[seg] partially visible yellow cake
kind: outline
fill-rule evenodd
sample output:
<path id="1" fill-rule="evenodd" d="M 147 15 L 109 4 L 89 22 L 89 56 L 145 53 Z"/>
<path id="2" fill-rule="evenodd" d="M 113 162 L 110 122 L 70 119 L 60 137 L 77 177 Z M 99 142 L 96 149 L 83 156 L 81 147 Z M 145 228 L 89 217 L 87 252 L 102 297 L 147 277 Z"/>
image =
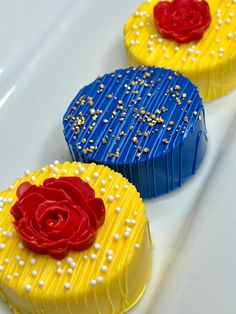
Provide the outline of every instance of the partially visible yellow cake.
<path id="1" fill-rule="evenodd" d="M 148 220 L 145 214 L 144 204 L 134 186 L 129 183 L 124 177 L 106 167 L 94 164 L 68 163 L 61 164 L 57 162 L 35 172 L 27 171 L 25 177 L 16 181 L 8 190 L 0 193 L 0 287 L 2 298 L 8 302 L 14 313 L 21 314 L 47 314 L 51 313 L 64 314 L 68 313 L 73 314 L 96 314 L 124 313 L 137 302 L 143 293 L 150 275 L 151 265 L 151 244 Z M 86 250 L 81 252 L 71 251 L 63 260 L 58 260 L 48 255 L 40 255 L 28 249 L 19 236 L 12 223 L 14 219 L 10 212 L 11 208 L 17 200 L 16 191 L 20 184 L 27 181 L 38 186 L 42 184 L 46 178 L 54 177 L 58 178 L 67 176 L 79 176 L 94 189 L 97 197 L 102 199 L 105 205 L 106 214 L 104 224 L 98 228 L 96 238 L 92 246 Z"/>
<path id="2" fill-rule="evenodd" d="M 153 10 L 159 0 L 148 0 L 142 4 L 132 16 L 128 20 L 125 26 L 125 44 L 128 56 L 128 64 L 134 66 L 141 65 L 151 65 L 168 68 L 179 71 L 190 79 L 198 86 L 201 95 L 205 101 L 209 101 L 223 95 L 236 88 L 236 0 L 207 0 L 210 7 L 211 18 L 211 22 L 202 39 L 179 45 L 176 41 L 163 38 L 156 28 Z"/>

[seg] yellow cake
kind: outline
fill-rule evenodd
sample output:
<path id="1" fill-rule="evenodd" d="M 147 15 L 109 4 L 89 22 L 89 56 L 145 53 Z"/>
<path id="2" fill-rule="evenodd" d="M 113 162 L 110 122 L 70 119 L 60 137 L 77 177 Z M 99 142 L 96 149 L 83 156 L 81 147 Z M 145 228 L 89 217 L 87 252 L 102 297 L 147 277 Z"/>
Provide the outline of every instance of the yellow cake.
<path id="1" fill-rule="evenodd" d="M 135 188 L 121 175 L 103 166 L 92 164 L 71 163 L 67 162 L 62 164 L 55 160 L 54 164 L 49 165 L 35 172 L 26 171 L 25 177 L 19 179 L 8 189 L 0 193 L 0 289 L 2 298 L 8 302 L 14 313 L 21 314 L 47 314 L 51 313 L 64 314 L 124 313 L 136 303 L 142 295 L 147 284 L 151 268 L 151 244 L 148 220 L 145 214 L 144 204 Z M 97 198 L 101 199 L 105 206 L 105 221 L 101 222 L 92 245 L 82 252 L 72 250 L 62 259 L 57 259 L 49 255 L 38 254 L 29 249 L 13 224 L 14 218 L 11 212 L 19 197 L 19 186 L 26 181 L 41 187 L 46 178 L 55 178 L 68 177 L 80 177 L 94 189 Z"/>
<path id="2" fill-rule="evenodd" d="M 124 30 L 125 44 L 128 56 L 128 64 L 134 66 L 141 65 L 154 65 L 160 67 L 170 68 L 179 71 L 190 79 L 197 85 L 204 100 L 209 101 L 223 95 L 236 88 L 236 0 L 207 0 L 210 8 L 211 20 L 209 27 L 205 31 L 201 40 L 184 43 L 179 43 L 174 40 L 163 38 L 156 26 L 153 11 L 159 0 L 148 0 L 140 6 L 132 16 L 128 19 Z"/>

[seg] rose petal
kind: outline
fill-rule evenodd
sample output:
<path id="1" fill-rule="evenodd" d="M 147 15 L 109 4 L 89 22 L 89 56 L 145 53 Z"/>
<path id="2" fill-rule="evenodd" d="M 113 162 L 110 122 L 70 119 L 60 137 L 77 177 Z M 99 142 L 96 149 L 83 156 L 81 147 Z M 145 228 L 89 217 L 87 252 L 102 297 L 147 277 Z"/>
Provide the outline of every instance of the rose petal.
<path id="1" fill-rule="evenodd" d="M 21 183 L 17 189 L 16 194 L 18 198 L 22 197 L 25 192 L 32 186 L 30 182 L 23 182 L 22 185 Z"/>
<path id="2" fill-rule="evenodd" d="M 95 213 L 97 221 L 98 227 L 101 227 L 99 226 L 103 225 L 105 218 L 105 209 L 104 202 L 99 198 L 93 198 L 95 199 L 89 200 L 89 206 L 94 213 Z"/>
<path id="3" fill-rule="evenodd" d="M 19 200 L 19 206 L 22 210 L 24 216 L 33 216 L 35 213 L 39 205 L 46 201 L 45 197 L 39 194 L 35 193 L 32 193 L 28 195 Z"/>
<path id="4" fill-rule="evenodd" d="M 95 196 L 95 192 L 90 186 L 87 182 L 83 181 L 80 177 L 60 177 L 60 179 L 59 180 L 67 182 L 71 184 L 77 188 L 79 190 L 80 190 L 85 198 L 94 198 Z"/>
<path id="5" fill-rule="evenodd" d="M 10 211 L 11 215 L 12 214 L 16 221 L 18 221 L 23 217 L 23 213 L 21 208 L 19 204 L 19 201 L 17 201 L 13 206 Z"/>
<path id="6" fill-rule="evenodd" d="M 49 183 L 47 183 L 47 187 L 51 187 L 53 188 L 60 189 L 66 192 L 70 197 L 74 203 L 80 206 L 85 207 L 87 206 L 87 203 L 80 190 L 78 189 L 70 183 L 67 182 L 62 180 L 56 180 L 56 181 Z"/>

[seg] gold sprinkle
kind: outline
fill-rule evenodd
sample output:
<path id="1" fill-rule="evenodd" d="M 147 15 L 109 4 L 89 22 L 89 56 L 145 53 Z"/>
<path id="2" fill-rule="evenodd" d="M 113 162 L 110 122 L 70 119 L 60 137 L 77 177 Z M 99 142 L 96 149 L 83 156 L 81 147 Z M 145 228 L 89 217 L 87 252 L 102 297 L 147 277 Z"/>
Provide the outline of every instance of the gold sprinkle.
<path id="1" fill-rule="evenodd" d="M 96 113 L 95 109 L 90 109 L 90 114 L 93 115 Z"/>
<path id="2" fill-rule="evenodd" d="M 137 153 L 136 156 L 138 158 L 142 157 L 141 156 L 141 153 Z"/>
<path id="3" fill-rule="evenodd" d="M 83 154 L 86 154 L 84 155 L 88 154 L 88 150 L 87 149 L 83 149 Z"/>
<path id="4" fill-rule="evenodd" d="M 84 144 L 85 142 L 86 144 L 86 138 L 83 138 L 81 142 Z"/>
<path id="5" fill-rule="evenodd" d="M 111 99 L 113 96 L 113 94 L 110 94 L 106 96 L 108 97 L 106 98 Z"/>
<path id="6" fill-rule="evenodd" d="M 201 121 L 202 120 L 202 116 L 200 114 L 199 116 L 199 120 Z"/>
<path id="7" fill-rule="evenodd" d="M 170 126 L 173 126 L 174 125 L 174 121 L 171 120 L 169 123 Z"/>
<path id="8" fill-rule="evenodd" d="M 102 83 L 100 86 L 101 89 L 104 89 L 105 87 L 104 83 L 103 85 Z"/>
<path id="9" fill-rule="evenodd" d="M 170 141 L 166 138 L 165 137 L 162 141 L 163 143 L 168 144 L 169 142 Z"/>
<path id="10" fill-rule="evenodd" d="M 149 148 L 145 147 L 143 151 L 146 153 L 147 153 L 151 150 Z"/>
<path id="11" fill-rule="evenodd" d="M 188 122 L 189 121 L 187 116 L 184 117 L 184 122 Z"/>
<path id="12" fill-rule="evenodd" d="M 193 114 L 195 116 L 197 116 L 198 112 L 197 114 L 197 111 L 194 111 Z"/>
<path id="13" fill-rule="evenodd" d="M 178 85 L 175 85 L 174 89 L 176 90 L 180 90 L 182 88 Z"/>
<path id="14" fill-rule="evenodd" d="M 106 119 L 103 120 L 104 123 L 108 123 L 109 121 Z"/>
<path id="15" fill-rule="evenodd" d="M 137 137 L 133 137 L 132 140 L 134 143 L 138 144 L 139 142 L 138 138 Z"/>
<path id="16" fill-rule="evenodd" d="M 118 104 L 122 105 L 124 103 L 122 102 L 124 101 L 120 100 L 119 99 Z"/>
<path id="17" fill-rule="evenodd" d="M 187 104 L 190 105 L 192 104 L 192 100 L 188 100 Z"/>
<path id="18" fill-rule="evenodd" d="M 183 92 L 182 97 L 184 100 L 187 96 L 187 94 L 185 93 L 184 94 Z"/>
<path id="19" fill-rule="evenodd" d="M 144 108 L 141 108 L 140 110 L 140 114 L 145 114 L 146 112 Z"/>

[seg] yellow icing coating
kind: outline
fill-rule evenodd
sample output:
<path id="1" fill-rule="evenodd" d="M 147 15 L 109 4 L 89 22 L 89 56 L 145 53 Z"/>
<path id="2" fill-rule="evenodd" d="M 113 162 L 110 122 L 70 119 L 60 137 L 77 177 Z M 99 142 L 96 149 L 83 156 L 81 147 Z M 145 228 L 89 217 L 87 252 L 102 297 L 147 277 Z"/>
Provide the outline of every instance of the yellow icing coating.
<path id="1" fill-rule="evenodd" d="M 236 0 L 206 0 L 209 3 L 212 20 L 209 28 L 205 31 L 203 39 L 196 42 L 192 42 L 184 44 L 178 44 L 174 41 L 162 38 L 155 25 L 153 14 L 153 8 L 159 2 L 156 0 L 148 0 L 140 6 L 137 10 L 128 20 L 125 26 L 125 44 L 128 56 L 128 60 L 129 64 L 134 66 L 141 65 L 151 65 L 173 69 L 182 73 L 197 85 L 204 100 L 209 101 L 223 95 L 236 88 Z"/>
<path id="2" fill-rule="evenodd" d="M 98 314 L 122 313 L 126 311 L 136 303 L 142 295 L 149 277 L 151 268 L 151 243 L 148 220 L 145 213 L 144 205 L 136 189 L 121 175 L 103 166 L 93 164 L 69 163 L 60 164 L 56 161 L 55 164 L 41 169 L 35 172 L 28 172 L 24 178 L 19 179 L 7 190 L 0 193 L 0 293 L 3 299 L 7 301 L 16 314 L 47 314 L 51 313 L 64 314 L 75 314 L 80 313 L 87 314 L 100 313 Z M 68 256 L 59 262 L 51 257 L 35 254 L 23 246 L 21 240 L 12 224 L 13 218 L 9 211 L 16 200 L 16 189 L 23 181 L 29 181 L 33 184 L 40 185 L 48 177 L 58 177 L 65 176 L 79 176 L 90 184 L 96 192 L 96 196 L 103 199 L 106 209 L 106 217 L 104 225 L 98 229 L 96 240 L 91 248 L 82 252 L 70 252 Z M 91 254 L 96 254 L 96 258 L 92 259 Z M 72 258 L 74 262 L 68 261 L 68 257 Z M 128 227 L 129 234 L 125 235 Z"/>

